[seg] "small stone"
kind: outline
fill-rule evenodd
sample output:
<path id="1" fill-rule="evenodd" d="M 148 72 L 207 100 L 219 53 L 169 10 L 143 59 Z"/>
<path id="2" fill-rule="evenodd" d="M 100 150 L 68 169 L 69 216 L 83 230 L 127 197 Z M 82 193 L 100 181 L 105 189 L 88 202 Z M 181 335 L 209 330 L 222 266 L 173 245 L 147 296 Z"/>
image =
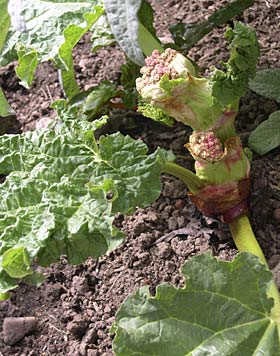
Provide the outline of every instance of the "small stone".
<path id="1" fill-rule="evenodd" d="M 162 258 L 163 259 L 168 259 L 170 256 L 172 252 L 172 249 L 169 244 L 165 242 L 162 242 L 158 244 L 157 249 L 157 253 L 158 257 Z"/>
<path id="2" fill-rule="evenodd" d="M 88 322 L 83 316 L 79 315 L 75 315 L 73 320 L 70 322 L 68 322 L 67 327 L 66 325 L 67 330 L 77 338 L 79 339 L 84 335 L 86 330 L 88 326 Z"/>
<path id="3" fill-rule="evenodd" d="M 278 208 L 274 210 L 273 215 L 273 216 L 276 221 L 280 221 L 280 208 Z"/>
<path id="4" fill-rule="evenodd" d="M 2 135 L 7 133 L 9 134 L 13 134 L 20 133 L 20 124 L 15 115 L 13 114 L 9 115 L 11 116 L 4 117 L 0 116 L 0 134 Z"/>
<path id="5" fill-rule="evenodd" d="M 92 328 L 93 329 L 89 329 L 86 334 L 83 338 L 83 342 L 87 344 L 95 344 L 97 340 L 97 332 L 96 330 Z"/>
<path id="6" fill-rule="evenodd" d="M 185 201 L 182 199 L 177 199 L 175 203 L 176 210 L 177 209 L 183 209 L 186 205 L 186 201 Z"/>
<path id="7" fill-rule="evenodd" d="M 81 294 L 84 294 L 88 292 L 89 291 L 89 287 L 87 278 L 78 276 L 74 276 L 72 282 L 72 289 L 77 292 Z"/>
<path id="8" fill-rule="evenodd" d="M 37 319 L 34 317 L 8 317 L 4 319 L 3 326 L 3 338 L 4 342 L 8 345 L 13 345 L 24 338 L 24 336 L 25 336 L 35 330 L 37 322 Z"/>
<path id="9" fill-rule="evenodd" d="M 184 197 L 186 194 L 186 185 L 182 182 L 178 180 L 173 180 L 175 181 L 165 183 L 163 189 L 163 196 L 168 198 L 177 199 Z"/>
<path id="10" fill-rule="evenodd" d="M 170 217 L 168 220 L 168 229 L 171 231 L 173 231 L 177 229 L 178 228 L 177 219 L 173 217 Z"/>

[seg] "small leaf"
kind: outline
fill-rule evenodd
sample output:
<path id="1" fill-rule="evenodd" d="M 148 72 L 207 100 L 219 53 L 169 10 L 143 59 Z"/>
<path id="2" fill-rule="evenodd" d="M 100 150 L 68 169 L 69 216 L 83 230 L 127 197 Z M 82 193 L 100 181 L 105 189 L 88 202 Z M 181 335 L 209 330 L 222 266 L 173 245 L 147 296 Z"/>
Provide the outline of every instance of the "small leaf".
<path id="1" fill-rule="evenodd" d="M 254 79 L 250 81 L 249 85 L 250 89 L 254 91 L 258 94 L 270 99 L 275 100 L 280 103 L 280 68 L 278 69 L 266 69 L 258 71 L 257 71 L 256 75 Z"/>
<path id="2" fill-rule="evenodd" d="M 126 108 L 134 110 L 137 106 L 138 93 L 136 89 L 135 85 L 136 77 L 137 79 L 140 75 L 140 67 L 136 64 L 128 59 L 126 63 L 121 66 L 121 76 L 120 80 L 122 87 L 123 85 L 122 99 L 124 104 Z"/>
<path id="3" fill-rule="evenodd" d="M 220 25 L 225 24 L 235 16 L 241 14 L 244 10 L 253 5 L 254 0 L 236 0 L 221 8 L 211 15 L 210 15 L 208 19 L 197 24 L 190 24 L 178 23 L 174 25 L 170 26 L 170 31 L 173 37 L 175 43 L 186 55 L 190 48 L 194 45 L 207 34 Z"/>
<path id="4" fill-rule="evenodd" d="M 18 247 L 16 248 L 12 248 L 6 251 L 2 256 L 2 267 L 11 277 L 16 278 L 21 278 L 33 272 L 30 269 L 30 260 L 28 255 L 24 247 Z"/>
<path id="5" fill-rule="evenodd" d="M 280 109 L 270 115 L 268 119 L 263 122 L 250 134 L 248 142 L 250 148 L 256 152 L 260 155 L 264 155 L 268 152 L 280 145 Z"/>
<path id="6" fill-rule="evenodd" d="M 29 89 L 32 83 L 34 78 L 34 74 L 37 66 L 38 61 L 37 58 L 37 52 L 34 50 L 28 50 L 24 47 L 22 47 L 18 52 L 18 65 L 16 68 L 16 72 L 18 76 L 21 80 L 20 84 Z"/>
<path id="7" fill-rule="evenodd" d="M 259 261 L 256 256 L 244 253 L 240 253 L 232 262 L 224 262 L 212 257 L 209 253 L 192 258 L 183 266 L 183 273 L 186 278 L 185 286 L 178 289 L 170 285 L 158 285 L 155 297 L 151 296 L 148 287 L 142 287 L 133 295 L 126 299 L 116 314 L 116 320 L 112 330 L 116 335 L 112 345 L 116 356 L 131 356 L 135 355 L 156 356 L 183 356 L 187 355 L 198 356 L 207 355 L 224 356 L 243 355 L 241 356 L 262 355 L 273 356 L 279 354 L 280 344 L 280 338 L 279 334 L 280 320 L 269 315 L 273 304 L 272 299 L 268 298 L 266 293 L 272 281 L 272 275 Z"/>
<path id="8" fill-rule="evenodd" d="M 8 293 L 0 293 L 0 301 L 4 301 L 10 299 L 10 294 Z"/>
<path id="9" fill-rule="evenodd" d="M 142 0 L 131 0 L 127 1 L 117 0 L 105 0 L 104 4 L 107 16 L 110 23 L 111 29 L 117 41 L 128 57 L 134 62 L 141 66 L 144 64 L 144 57 L 138 41 L 139 23 L 137 14 L 141 6 Z"/>
<path id="10" fill-rule="evenodd" d="M 95 6 L 93 14 L 85 14 L 86 24 L 85 26 L 79 26 L 72 24 L 65 29 L 63 33 L 65 41 L 59 48 L 59 60 L 63 63 L 63 67 L 61 70 L 61 79 L 66 96 L 70 99 L 79 92 L 79 88 L 76 82 L 73 64 L 72 51 L 74 47 L 85 33 L 86 33 L 99 18 L 103 14 L 104 10 L 101 6 Z"/>
<path id="11" fill-rule="evenodd" d="M 117 89 L 116 84 L 109 81 L 102 81 L 97 87 L 93 88 L 91 92 L 89 93 L 83 103 L 82 110 L 89 120 L 91 120 L 95 118 L 97 114 L 102 113 L 103 107 L 110 99 L 116 96 L 119 92 Z"/>

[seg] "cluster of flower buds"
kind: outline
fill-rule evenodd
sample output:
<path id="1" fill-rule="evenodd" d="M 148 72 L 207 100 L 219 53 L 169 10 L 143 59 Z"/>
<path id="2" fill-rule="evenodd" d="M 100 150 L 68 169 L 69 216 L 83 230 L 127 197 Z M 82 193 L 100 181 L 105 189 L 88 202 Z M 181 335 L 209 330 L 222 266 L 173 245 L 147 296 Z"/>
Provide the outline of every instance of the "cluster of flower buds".
<path id="1" fill-rule="evenodd" d="M 168 47 L 162 54 L 157 50 L 153 51 L 152 55 L 145 60 L 145 65 L 140 71 L 142 76 L 136 80 L 136 88 L 145 103 L 152 105 L 160 109 L 167 115 L 178 121 L 190 126 L 197 131 L 204 131 L 214 126 L 217 120 L 222 114 L 220 108 L 212 106 L 212 98 L 208 86 L 208 79 L 199 76 L 197 70 L 191 61 L 179 52 Z"/>
<path id="2" fill-rule="evenodd" d="M 209 162 L 215 162 L 221 159 L 224 153 L 223 146 L 219 138 L 212 131 L 198 132 L 194 131 L 192 135 L 190 136 L 189 140 L 189 144 L 185 145 L 190 151 L 193 156 L 196 160 L 201 160 Z"/>
<path id="3" fill-rule="evenodd" d="M 140 73 L 142 74 L 142 78 L 137 78 L 136 85 L 139 92 L 143 87 L 148 85 L 157 83 L 161 79 L 163 75 L 167 74 L 170 79 L 174 79 L 178 77 L 178 72 L 170 65 L 172 61 L 178 52 L 172 49 L 168 48 L 165 52 L 161 54 L 158 50 L 154 50 L 151 56 L 145 59 L 145 66 L 141 68 Z"/>

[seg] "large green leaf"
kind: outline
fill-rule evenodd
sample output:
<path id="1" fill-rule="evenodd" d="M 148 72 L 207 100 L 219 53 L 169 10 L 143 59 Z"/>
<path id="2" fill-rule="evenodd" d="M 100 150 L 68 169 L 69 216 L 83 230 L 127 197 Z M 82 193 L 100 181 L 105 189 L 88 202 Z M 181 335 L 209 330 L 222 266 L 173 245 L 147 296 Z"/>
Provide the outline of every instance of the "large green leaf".
<path id="1" fill-rule="evenodd" d="M 3 48 L 0 58 L 0 63 L 5 64 L 16 58 L 18 54 L 19 66 L 17 72 L 24 86 L 29 87 L 33 79 L 37 63 L 49 60 L 53 60 L 58 68 L 62 68 L 62 79 L 66 82 L 65 87 L 66 91 L 69 90 L 69 97 L 78 90 L 74 79 L 72 59 L 71 53 L 74 46 L 83 35 L 93 24 L 103 12 L 102 8 L 99 0 L 72 1 L 54 0 L 44 1 L 30 0 L 32 1 L 22 0 L 21 3 L 22 7 L 21 16 L 24 21 L 25 28 L 23 32 L 12 26 L 8 34 L 7 40 Z"/>
<path id="2" fill-rule="evenodd" d="M 147 57 L 155 49 L 163 50 L 159 41 L 156 37 L 154 28 L 153 27 L 153 12 L 151 6 L 144 0 L 128 0 L 124 1 L 120 0 L 104 0 L 104 5 L 111 29 L 118 43 L 129 58 L 135 63 L 141 66 L 144 64 L 144 59 L 143 52 Z"/>
<path id="3" fill-rule="evenodd" d="M 1 15 L 0 20 L 0 35 L 1 33 L 0 40 L 0 52 L 5 42 L 6 38 L 10 25 L 10 18 L 9 14 L 7 10 L 8 4 L 8 0 L 0 0 L 0 11 Z"/>
<path id="4" fill-rule="evenodd" d="M 138 42 L 139 21 L 138 20 L 137 14 L 141 6 L 142 0 L 128 0 L 124 1 L 120 0 L 105 0 L 104 4 L 107 16 L 110 23 L 111 29 L 117 41 L 126 54 L 131 60 L 139 65 L 144 65 L 144 57 L 141 49 Z"/>
<path id="5" fill-rule="evenodd" d="M 265 295 L 272 280 L 272 276 L 254 255 L 242 253 L 237 256 L 232 263 L 219 261 L 208 254 L 197 256 L 187 262 L 183 268 L 183 272 L 187 279 L 184 288 L 177 289 L 170 285 L 162 285 L 158 286 L 155 297 L 150 295 L 148 287 L 142 287 L 133 295 L 127 298 L 117 313 L 115 323 L 112 329 L 116 334 L 114 341 L 113 348 L 117 356 L 209 356 L 246 356 L 259 355 L 274 356 L 279 355 L 280 345 L 280 320 L 269 315 L 273 302 Z"/>
<path id="6" fill-rule="evenodd" d="M 248 141 L 249 147 L 260 155 L 263 155 L 280 145 L 280 109 L 271 114 L 268 119 L 261 123 L 250 135 Z"/>
<path id="7" fill-rule="evenodd" d="M 9 174 L 4 183 L 0 185 L 0 271 L 5 279 L 7 275 L 17 278 L 30 274 L 30 265 L 35 258 L 38 263 L 44 266 L 58 260 L 61 254 L 67 254 L 71 263 L 80 263 L 90 256 L 97 257 L 114 248 L 122 242 L 123 234 L 112 225 L 115 212 L 119 211 L 125 213 L 132 212 L 137 206 L 142 207 L 152 202 L 160 193 L 160 172 L 166 158 L 170 158 L 170 154 L 160 149 L 147 156 L 147 147 L 140 141 L 136 141 L 128 136 L 124 137 L 119 133 L 101 138 L 99 142 L 95 141 L 93 134 L 94 123 L 80 122 L 76 120 L 59 125 L 55 130 L 45 129 L 18 135 L 5 135 L 0 138 L 0 174 Z M 1 273 L 0 275 L 0 293 L 5 293 L 6 289 L 1 291 Z"/>
<path id="8" fill-rule="evenodd" d="M 270 99 L 275 100 L 280 103 L 280 68 L 276 69 L 266 69 L 258 71 L 257 71 L 256 75 L 254 79 L 249 82 L 250 89 L 263 96 Z"/>

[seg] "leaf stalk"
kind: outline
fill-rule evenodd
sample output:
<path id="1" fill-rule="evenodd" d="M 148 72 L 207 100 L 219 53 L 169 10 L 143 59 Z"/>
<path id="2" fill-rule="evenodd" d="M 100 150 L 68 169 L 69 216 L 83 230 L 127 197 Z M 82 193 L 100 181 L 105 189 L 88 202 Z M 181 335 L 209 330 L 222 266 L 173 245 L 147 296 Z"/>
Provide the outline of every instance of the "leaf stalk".
<path id="1" fill-rule="evenodd" d="M 163 172 L 175 176 L 183 181 L 191 192 L 195 193 L 202 189 L 204 186 L 203 182 L 192 172 L 189 170 L 173 162 L 166 162 L 163 168 Z"/>
<path id="2" fill-rule="evenodd" d="M 252 229 L 248 216 L 245 214 L 234 219 L 229 225 L 233 239 L 237 247 L 240 252 L 248 252 L 253 254 L 257 256 L 264 265 L 269 269 L 267 261 L 261 249 Z M 274 302 L 274 307 L 272 308 L 270 317 L 277 320 L 280 320 L 280 296 L 275 282 L 272 282 L 268 290 L 268 297 L 273 298 Z"/>

